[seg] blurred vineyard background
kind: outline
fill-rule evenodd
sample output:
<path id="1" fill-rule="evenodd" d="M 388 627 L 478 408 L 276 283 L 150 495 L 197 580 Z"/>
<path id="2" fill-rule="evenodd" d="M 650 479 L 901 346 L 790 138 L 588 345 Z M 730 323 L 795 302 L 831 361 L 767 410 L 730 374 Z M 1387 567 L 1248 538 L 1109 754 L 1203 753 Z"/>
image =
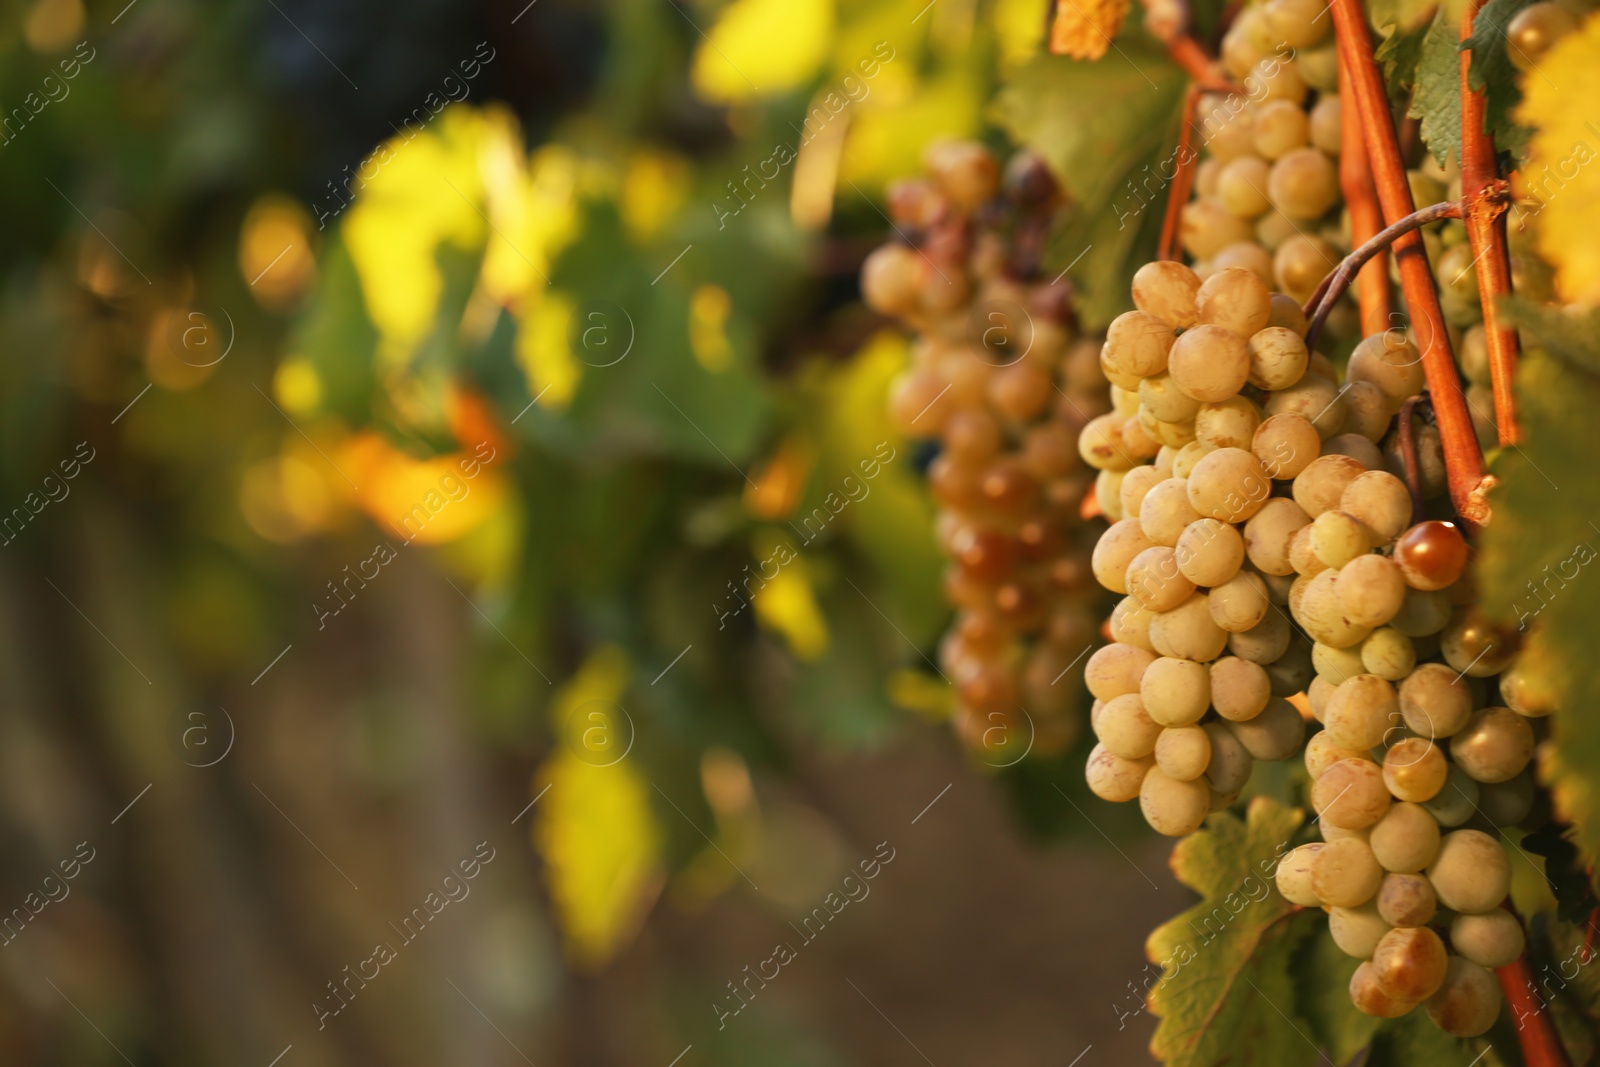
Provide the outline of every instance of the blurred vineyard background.
<path id="1" fill-rule="evenodd" d="M 1081 751 L 1000 768 L 963 756 L 945 724 L 950 694 L 929 658 L 947 618 L 918 449 L 895 435 L 881 412 L 908 342 L 858 302 L 858 266 L 889 229 L 881 196 L 938 135 L 1006 141 L 988 101 L 1016 83 L 1051 107 L 1041 1 L 518 0 L 473 4 L 37 0 L 10 8 L 0 28 L 3 197 L 0 395 L 0 674 L 0 908 L 20 907 L 83 841 L 95 857 L 0 950 L 0 1061 L 21 1064 L 662 1064 L 1063 1063 L 1094 1042 L 1096 1062 L 1142 1062 L 1150 1020 L 1131 1011 L 1143 933 L 1185 899 L 1129 812 L 1095 810 L 1121 851 L 1087 820 Z M 855 904 L 735 1018 L 734 983 L 882 842 L 894 857 Z M 390 932 L 484 841 L 495 856 L 413 943 Z M 1164 87 L 1138 124 L 1146 152 L 1161 143 L 1179 81 L 1150 49 L 1127 69 Z M 1083 264 L 1086 291 L 1126 292 L 1103 274 L 1129 247 L 1113 242 Z M 348 983 L 378 940 L 405 947 L 370 982 Z M 1083 219 L 1117 191 L 1097 177 Z"/>

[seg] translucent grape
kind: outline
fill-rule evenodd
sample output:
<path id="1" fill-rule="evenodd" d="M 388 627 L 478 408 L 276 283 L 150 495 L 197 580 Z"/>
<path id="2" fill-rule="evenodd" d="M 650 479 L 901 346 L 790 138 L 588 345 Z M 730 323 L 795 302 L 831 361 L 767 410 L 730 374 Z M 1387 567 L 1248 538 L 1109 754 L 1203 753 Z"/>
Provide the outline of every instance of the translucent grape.
<path id="1" fill-rule="evenodd" d="M 1367 843 L 1356 837 L 1326 843 L 1316 858 L 1311 877 L 1313 890 L 1323 904 L 1332 907 L 1356 908 L 1371 900 L 1381 884 L 1384 873 Z"/>
<path id="2" fill-rule="evenodd" d="M 1535 743 L 1533 732 L 1527 719 L 1508 708 L 1491 706 L 1473 714 L 1462 729 L 1450 738 L 1450 754 L 1456 765 L 1464 772 L 1480 782 L 1492 783 L 1505 782 L 1519 774 L 1528 764 L 1532 757 Z"/>
<path id="3" fill-rule="evenodd" d="M 1380 768 L 1370 760 L 1355 758 L 1341 760 L 1328 767 L 1314 781 L 1311 794 L 1312 804 L 1324 824 L 1347 829 L 1361 829 L 1371 826 L 1384 816 L 1391 803 L 1391 796 L 1384 783 Z"/>
<path id="4" fill-rule="evenodd" d="M 1498 840 L 1478 830 L 1462 829 L 1444 835 L 1437 854 L 1426 870 L 1441 903 L 1454 911 L 1466 913 L 1481 913 L 1497 908 L 1510 890 L 1510 864 L 1505 852 Z"/>

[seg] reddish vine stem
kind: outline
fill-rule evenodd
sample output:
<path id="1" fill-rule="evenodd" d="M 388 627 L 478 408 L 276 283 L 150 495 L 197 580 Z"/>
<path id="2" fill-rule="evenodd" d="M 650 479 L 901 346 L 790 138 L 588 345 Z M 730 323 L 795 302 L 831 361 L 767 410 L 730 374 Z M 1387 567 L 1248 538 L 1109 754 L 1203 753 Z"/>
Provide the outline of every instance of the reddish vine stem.
<path id="1" fill-rule="evenodd" d="M 1349 212 L 1352 241 L 1358 246 L 1376 236 L 1383 227 L 1382 214 L 1371 175 L 1358 111 L 1352 107 L 1343 107 L 1341 113 L 1341 139 L 1339 169 L 1342 190 Z M 1386 248 L 1378 251 L 1358 275 L 1356 287 L 1363 336 L 1384 332 L 1391 325 L 1392 306 Z M 1338 75 L 1340 91 L 1344 100 L 1349 100 L 1349 71 L 1341 56 Z"/>
<path id="2" fill-rule="evenodd" d="M 1381 230 L 1341 260 L 1337 267 L 1324 278 L 1303 310 L 1310 320 L 1306 336 L 1307 349 L 1313 347 L 1327 316 L 1363 267 L 1405 236 L 1427 224 L 1441 219 L 1462 217 L 1464 207 L 1460 201 L 1445 201 L 1413 212 Z M 1367 333 L 1382 333 L 1388 326 L 1381 324 L 1375 329 L 1365 329 Z"/>
<path id="3" fill-rule="evenodd" d="M 1424 519 L 1424 504 L 1418 455 L 1414 427 L 1416 409 L 1423 400 L 1422 396 L 1412 396 L 1403 402 L 1399 415 L 1398 438 L 1405 480 L 1412 502 L 1411 524 L 1415 525 Z"/>
<path id="4" fill-rule="evenodd" d="M 1517 443 L 1519 437 L 1513 381 L 1519 356 L 1519 344 L 1516 330 L 1506 322 L 1498 299 L 1512 291 L 1506 231 L 1507 185 L 1499 176 L 1492 134 L 1487 133 L 1485 93 L 1471 89 L 1469 74 L 1472 52 L 1464 48 L 1460 53 L 1462 143 L 1461 148 L 1462 199 L 1467 206 L 1466 225 L 1475 263 L 1483 313 L 1499 443 L 1503 446 Z M 1482 0 L 1469 0 L 1462 18 L 1461 41 L 1469 40 Z"/>
<path id="5" fill-rule="evenodd" d="M 1180 241 L 1182 210 L 1189 197 L 1198 154 L 1192 147 L 1194 121 L 1202 91 L 1198 85 L 1191 84 L 1186 93 L 1182 115 L 1179 141 L 1174 156 L 1174 173 L 1169 186 L 1169 191 L 1158 248 L 1158 260 L 1180 260 Z"/>
<path id="6" fill-rule="evenodd" d="M 1415 333 L 1419 336 L 1424 372 L 1438 421 L 1452 502 L 1460 518 L 1470 527 L 1484 526 L 1490 515 L 1484 492 L 1485 473 L 1482 455 L 1461 386 L 1433 278 L 1420 235 L 1414 232 L 1402 236 L 1394 245 L 1403 290 Z M 1356 106 L 1367 144 L 1377 194 L 1386 223 L 1393 224 L 1415 211 L 1383 78 L 1378 68 L 1360 0 L 1332 0 L 1338 48 L 1350 72 L 1351 103 Z"/>
<path id="7" fill-rule="evenodd" d="M 1529 1067 L 1571 1067 L 1571 1062 L 1557 1034 L 1543 1003 L 1533 991 L 1532 971 L 1526 952 L 1516 960 L 1496 970 L 1496 974 L 1507 1002 L 1512 1011 L 1525 1064 Z"/>

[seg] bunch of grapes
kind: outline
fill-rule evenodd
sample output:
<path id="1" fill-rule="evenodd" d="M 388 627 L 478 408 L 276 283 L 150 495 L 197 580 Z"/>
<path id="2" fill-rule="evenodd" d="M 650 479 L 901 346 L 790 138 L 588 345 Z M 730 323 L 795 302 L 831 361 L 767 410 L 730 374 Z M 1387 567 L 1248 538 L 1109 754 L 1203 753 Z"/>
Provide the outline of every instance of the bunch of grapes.
<path id="1" fill-rule="evenodd" d="M 1240 81 L 1243 92 L 1204 96 L 1195 123 L 1203 151 L 1195 173 L 1194 197 L 1183 209 L 1180 236 L 1201 280 L 1217 270 L 1239 267 L 1254 272 L 1267 284 L 1303 304 L 1351 245 L 1341 215 L 1343 203 L 1337 160 L 1341 145 L 1341 112 L 1337 86 L 1337 58 L 1331 38 L 1331 19 L 1322 0 L 1272 0 L 1243 8 L 1222 42 L 1222 61 L 1229 74 Z M 1353 331 L 1350 302 L 1340 301 L 1328 327 L 1337 336 Z"/>
<path id="2" fill-rule="evenodd" d="M 874 250 L 862 268 L 862 290 L 870 306 L 917 331 L 912 363 L 891 385 L 890 420 L 905 435 L 938 442 L 926 476 L 938 506 L 937 541 L 950 560 L 944 586 L 957 615 L 939 650 L 940 667 L 956 688 L 956 730 L 969 747 L 999 757 L 1026 747 L 1049 753 L 1069 745 L 1081 728 L 1074 715 L 1083 653 L 1094 639 L 1100 594 L 1088 576 L 1093 535 L 1079 515 L 1093 476 L 1078 456 L 1077 432 L 1107 406 L 1096 341 L 1076 339 L 1069 288 L 1038 276 L 1038 257 L 1061 196 L 1043 161 L 1030 153 L 1017 154 L 1003 172 L 988 149 L 968 141 L 935 144 L 926 155 L 928 179 L 900 182 L 889 190 L 889 210 L 904 240 Z"/>
<path id="3" fill-rule="evenodd" d="M 1292 903 L 1328 908 L 1334 940 L 1363 961 L 1350 990 L 1361 1010 L 1393 1017 L 1421 1003 L 1445 1030 L 1463 1036 L 1484 1032 L 1499 1012 L 1500 990 L 1490 970 L 1521 955 L 1523 929 L 1503 904 L 1510 865 L 1495 832 L 1533 813 L 1535 720 L 1552 710 L 1533 673 L 1515 664 L 1515 645 L 1473 617 L 1467 541 L 1450 521 L 1412 521 L 1418 506 L 1402 478 L 1393 416 L 1424 384 L 1418 350 L 1397 330 L 1371 336 L 1355 346 L 1341 387 L 1332 364 L 1304 345 L 1305 320 L 1294 303 L 1243 268 L 1218 269 L 1204 280 L 1182 264 L 1156 261 L 1136 272 L 1132 310 L 1112 322 L 1101 356 L 1114 406 L 1079 436 L 1083 458 L 1119 482 L 1113 518 L 1091 557 L 1095 578 L 1123 598 L 1109 618 L 1113 643 L 1095 652 L 1086 669 L 1096 738 L 1086 773 L 1092 791 L 1111 802 L 1138 799 L 1147 822 L 1164 835 L 1186 835 L 1239 796 L 1256 760 L 1284 760 L 1302 749 L 1322 841 L 1296 848 L 1277 869 L 1278 887 Z"/>

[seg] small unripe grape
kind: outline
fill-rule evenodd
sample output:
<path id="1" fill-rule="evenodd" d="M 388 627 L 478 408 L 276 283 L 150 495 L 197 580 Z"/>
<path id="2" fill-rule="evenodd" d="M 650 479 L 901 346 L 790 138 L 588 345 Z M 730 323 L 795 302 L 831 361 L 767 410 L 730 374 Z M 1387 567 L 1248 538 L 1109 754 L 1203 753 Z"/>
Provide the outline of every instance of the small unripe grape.
<path id="1" fill-rule="evenodd" d="M 1415 666 L 1417 656 L 1414 644 L 1411 639 L 1390 626 L 1373 631 L 1360 645 L 1361 662 L 1365 673 L 1372 674 L 1391 682 L 1400 682 L 1411 674 Z"/>
<path id="2" fill-rule="evenodd" d="M 1526 937 L 1521 924 L 1511 912 L 1498 908 L 1485 913 L 1457 915 L 1450 923 L 1450 939 L 1452 948 L 1463 957 L 1483 967 L 1493 969 L 1507 965 L 1521 956 L 1526 944 Z"/>
<path id="3" fill-rule="evenodd" d="M 1391 330 L 1369 336 L 1359 343 L 1351 354 L 1346 373 L 1348 381 L 1370 381 L 1382 391 L 1396 408 L 1406 399 L 1421 392 L 1425 383 L 1420 354 L 1414 345 L 1398 331 Z"/>
<path id="4" fill-rule="evenodd" d="M 1149 769 L 1142 782 L 1139 795 L 1141 810 L 1147 823 L 1159 833 L 1169 836 L 1185 836 L 1199 829 L 1209 811 L 1211 798 L 1209 789 L 1204 780 L 1182 781 L 1175 779 L 1157 766 Z"/>
<path id="5" fill-rule="evenodd" d="M 1379 1018 L 1399 1018 L 1415 1008 L 1415 1003 L 1394 998 L 1385 993 L 1379 985 L 1371 962 L 1363 962 L 1352 975 L 1349 987 L 1349 994 L 1353 1005 L 1365 1014 Z"/>
<path id="6" fill-rule="evenodd" d="M 1312 785 L 1312 804 L 1324 824 L 1347 829 L 1364 829 L 1379 821 L 1390 807 L 1391 799 L 1378 765 L 1369 760 L 1352 758 L 1339 761 L 1326 768 Z"/>
<path id="7" fill-rule="evenodd" d="M 1208 690 L 1211 702 L 1221 717 L 1230 721 L 1241 722 L 1255 718 L 1266 707 L 1271 696 L 1270 681 L 1261 666 L 1235 656 L 1227 656 L 1216 661 L 1209 666 Z"/>
<path id="8" fill-rule="evenodd" d="M 1282 760 L 1293 754 L 1300 746 L 1304 738 L 1305 724 L 1298 711 L 1283 698 L 1272 698 L 1262 712 L 1247 721 L 1229 723 L 1228 727 L 1254 759 L 1269 761 Z"/>
<path id="9" fill-rule="evenodd" d="M 1345 419 L 1343 401 L 1338 387 L 1331 378 L 1319 373 L 1308 362 L 1308 371 L 1293 385 L 1273 392 L 1263 405 L 1267 415 L 1298 414 L 1311 422 L 1323 440 L 1336 436 L 1342 428 Z"/>
<path id="10" fill-rule="evenodd" d="M 1535 742 L 1532 729 L 1527 719 L 1505 707 L 1489 707 L 1481 710 L 1472 715 L 1464 727 L 1450 739 L 1451 757 L 1462 771 L 1481 782 L 1495 783 L 1508 781 L 1522 771 L 1532 758 Z"/>
<path id="11" fill-rule="evenodd" d="M 1354 480 L 1367 471 L 1358 461 L 1343 455 L 1323 455 L 1312 462 L 1294 479 L 1292 489 L 1294 499 L 1307 514 L 1313 518 L 1338 507 L 1344 491 Z"/>
<path id="12" fill-rule="evenodd" d="M 1406 531 L 1412 510 L 1412 501 L 1404 482 L 1386 471 L 1373 469 L 1359 475 L 1347 484 L 1341 495 L 1339 507 L 1359 520 L 1376 536 L 1374 544 L 1383 545 Z"/>
<path id="13" fill-rule="evenodd" d="M 1369 845 L 1357 837 L 1328 842 L 1316 858 L 1311 877 L 1313 890 L 1323 904 L 1334 907 L 1355 908 L 1371 900 L 1381 884 L 1384 872 L 1374 857 Z"/>
<path id="14" fill-rule="evenodd" d="M 1449 769 L 1442 751 L 1430 740 L 1417 737 L 1400 739 L 1384 755 L 1383 779 L 1391 794 L 1398 800 L 1417 803 L 1425 802 L 1438 794 L 1444 786 Z"/>
<path id="15" fill-rule="evenodd" d="M 1145 264 L 1136 271 L 1132 280 L 1132 296 L 1134 304 L 1139 310 L 1154 316 L 1172 329 L 1183 329 L 1195 324 L 1197 293 L 1200 287 L 1200 279 L 1187 266 L 1172 260 L 1157 260 Z"/>
<path id="16" fill-rule="evenodd" d="M 1204 715 L 1210 703 L 1210 675 L 1205 665 L 1184 659 L 1162 657 L 1151 663 L 1142 676 L 1139 692 L 1146 708 L 1156 722 L 1167 727 L 1187 726 L 1199 721 Z"/>
<path id="17" fill-rule="evenodd" d="M 1267 499 L 1245 525 L 1244 538 L 1248 558 L 1255 568 L 1267 574 L 1286 575 L 1294 572 L 1288 555 L 1289 543 L 1295 532 L 1310 522 L 1310 517 L 1295 501 L 1281 497 Z"/>
<path id="18" fill-rule="evenodd" d="M 1394 558 L 1408 584 L 1420 590 L 1442 590 L 1458 580 L 1465 569 L 1468 558 L 1468 547 L 1458 527 L 1452 522 L 1431 520 L 1413 526 L 1401 535 L 1395 546 Z"/>
<path id="19" fill-rule="evenodd" d="M 1205 730 L 1197 726 L 1190 725 L 1164 729 L 1156 741 L 1154 753 L 1157 766 L 1172 778 L 1182 781 L 1189 781 L 1200 778 L 1205 772 L 1211 757 L 1211 743 Z"/>
<path id="20" fill-rule="evenodd" d="M 1344 746 L 1359 749 L 1370 748 L 1380 743 L 1387 731 L 1401 722 L 1399 704 L 1394 687 L 1388 682 L 1373 675 L 1361 674 L 1348 679 L 1339 685 L 1329 702 L 1326 714 L 1326 726 Z"/>
<path id="21" fill-rule="evenodd" d="M 1130 644 L 1113 643 L 1096 650 L 1089 658 L 1085 667 L 1085 685 L 1097 700 L 1109 701 L 1122 695 L 1139 692 L 1144 674 L 1157 657 L 1150 652 Z"/>
<path id="22" fill-rule="evenodd" d="M 1417 1002 L 1425 999 L 1437 991 L 1444 981 L 1447 969 L 1447 953 L 1442 941 L 1434 931 L 1424 926 L 1395 929 L 1382 938 L 1375 949 L 1372 960 L 1374 977 L 1383 991 L 1398 1000 Z"/>
<path id="23" fill-rule="evenodd" d="M 1310 548 L 1326 567 L 1339 568 L 1367 552 L 1370 546 L 1365 528 L 1358 519 L 1342 511 L 1330 510 L 1317 515 L 1310 527 Z"/>
<path id="24" fill-rule="evenodd" d="M 1252 630 L 1261 624 L 1271 607 L 1266 583 L 1259 574 L 1241 568 L 1225 582 L 1211 588 L 1208 598 L 1208 608 L 1215 623 L 1230 635 Z"/>
<path id="25" fill-rule="evenodd" d="M 1197 592 L 1171 611 L 1158 613 L 1150 628 L 1151 642 L 1161 654 L 1207 663 L 1218 657 L 1228 642 L 1228 634 L 1213 621 L 1209 610 L 1206 594 Z"/>
<path id="26" fill-rule="evenodd" d="M 1228 447 L 1249 449 L 1261 419 L 1260 410 L 1245 396 L 1234 396 L 1224 401 L 1202 405 L 1195 417 L 1196 440 L 1207 451 Z"/>
<path id="27" fill-rule="evenodd" d="M 1307 907 L 1316 907 L 1322 905 L 1312 886 L 1312 875 L 1317 857 L 1327 847 L 1325 843 L 1314 842 L 1301 845 L 1290 851 L 1279 863 L 1274 873 L 1275 883 L 1280 893 L 1292 903 Z"/>
<path id="28" fill-rule="evenodd" d="M 1496 908 L 1506 897 L 1510 884 L 1509 860 L 1499 841 L 1490 835 L 1477 830 L 1463 829 L 1443 835 L 1437 855 L 1426 871 L 1442 904 L 1456 912 L 1481 913 Z"/>
<path id="29" fill-rule="evenodd" d="M 1176 386 L 1187 396 L 1202 403 L 1223 401 L 1238 393 L 1248 380 L 1250 365 L 1248 349 L 1244 338 L 1221 326 L 1205 324 L 1192 327 L 1179 336 L 1169 355 L 1168 370 Z M 1246 271 L 1228 272 L 1244 277 L 1260 286 L 1259 279 Z"/>
<path id="30" fill-rule="evenodd" d="M 1446 976 L 1439 989 L 1426 1004 L 1427 1015 L 1445 1032 L 1457 1037 L 1476 1037 L 1486 1032 L 1498 1017 L 1503 996 L 1498 980 L 1491 971 L 1460 956 L 1451 955 L 1448 960 Z"/>
<path id="31" fill-rule="evenodd" d="M 1229 631 L 1227 646 L 1235 655 L 1265 667 L 1278 661 L 1289 647 L 1291 636 L 1290 625 L 1281 612 L 1268 609 L 1256 626 L 1240 631 Z"/>

